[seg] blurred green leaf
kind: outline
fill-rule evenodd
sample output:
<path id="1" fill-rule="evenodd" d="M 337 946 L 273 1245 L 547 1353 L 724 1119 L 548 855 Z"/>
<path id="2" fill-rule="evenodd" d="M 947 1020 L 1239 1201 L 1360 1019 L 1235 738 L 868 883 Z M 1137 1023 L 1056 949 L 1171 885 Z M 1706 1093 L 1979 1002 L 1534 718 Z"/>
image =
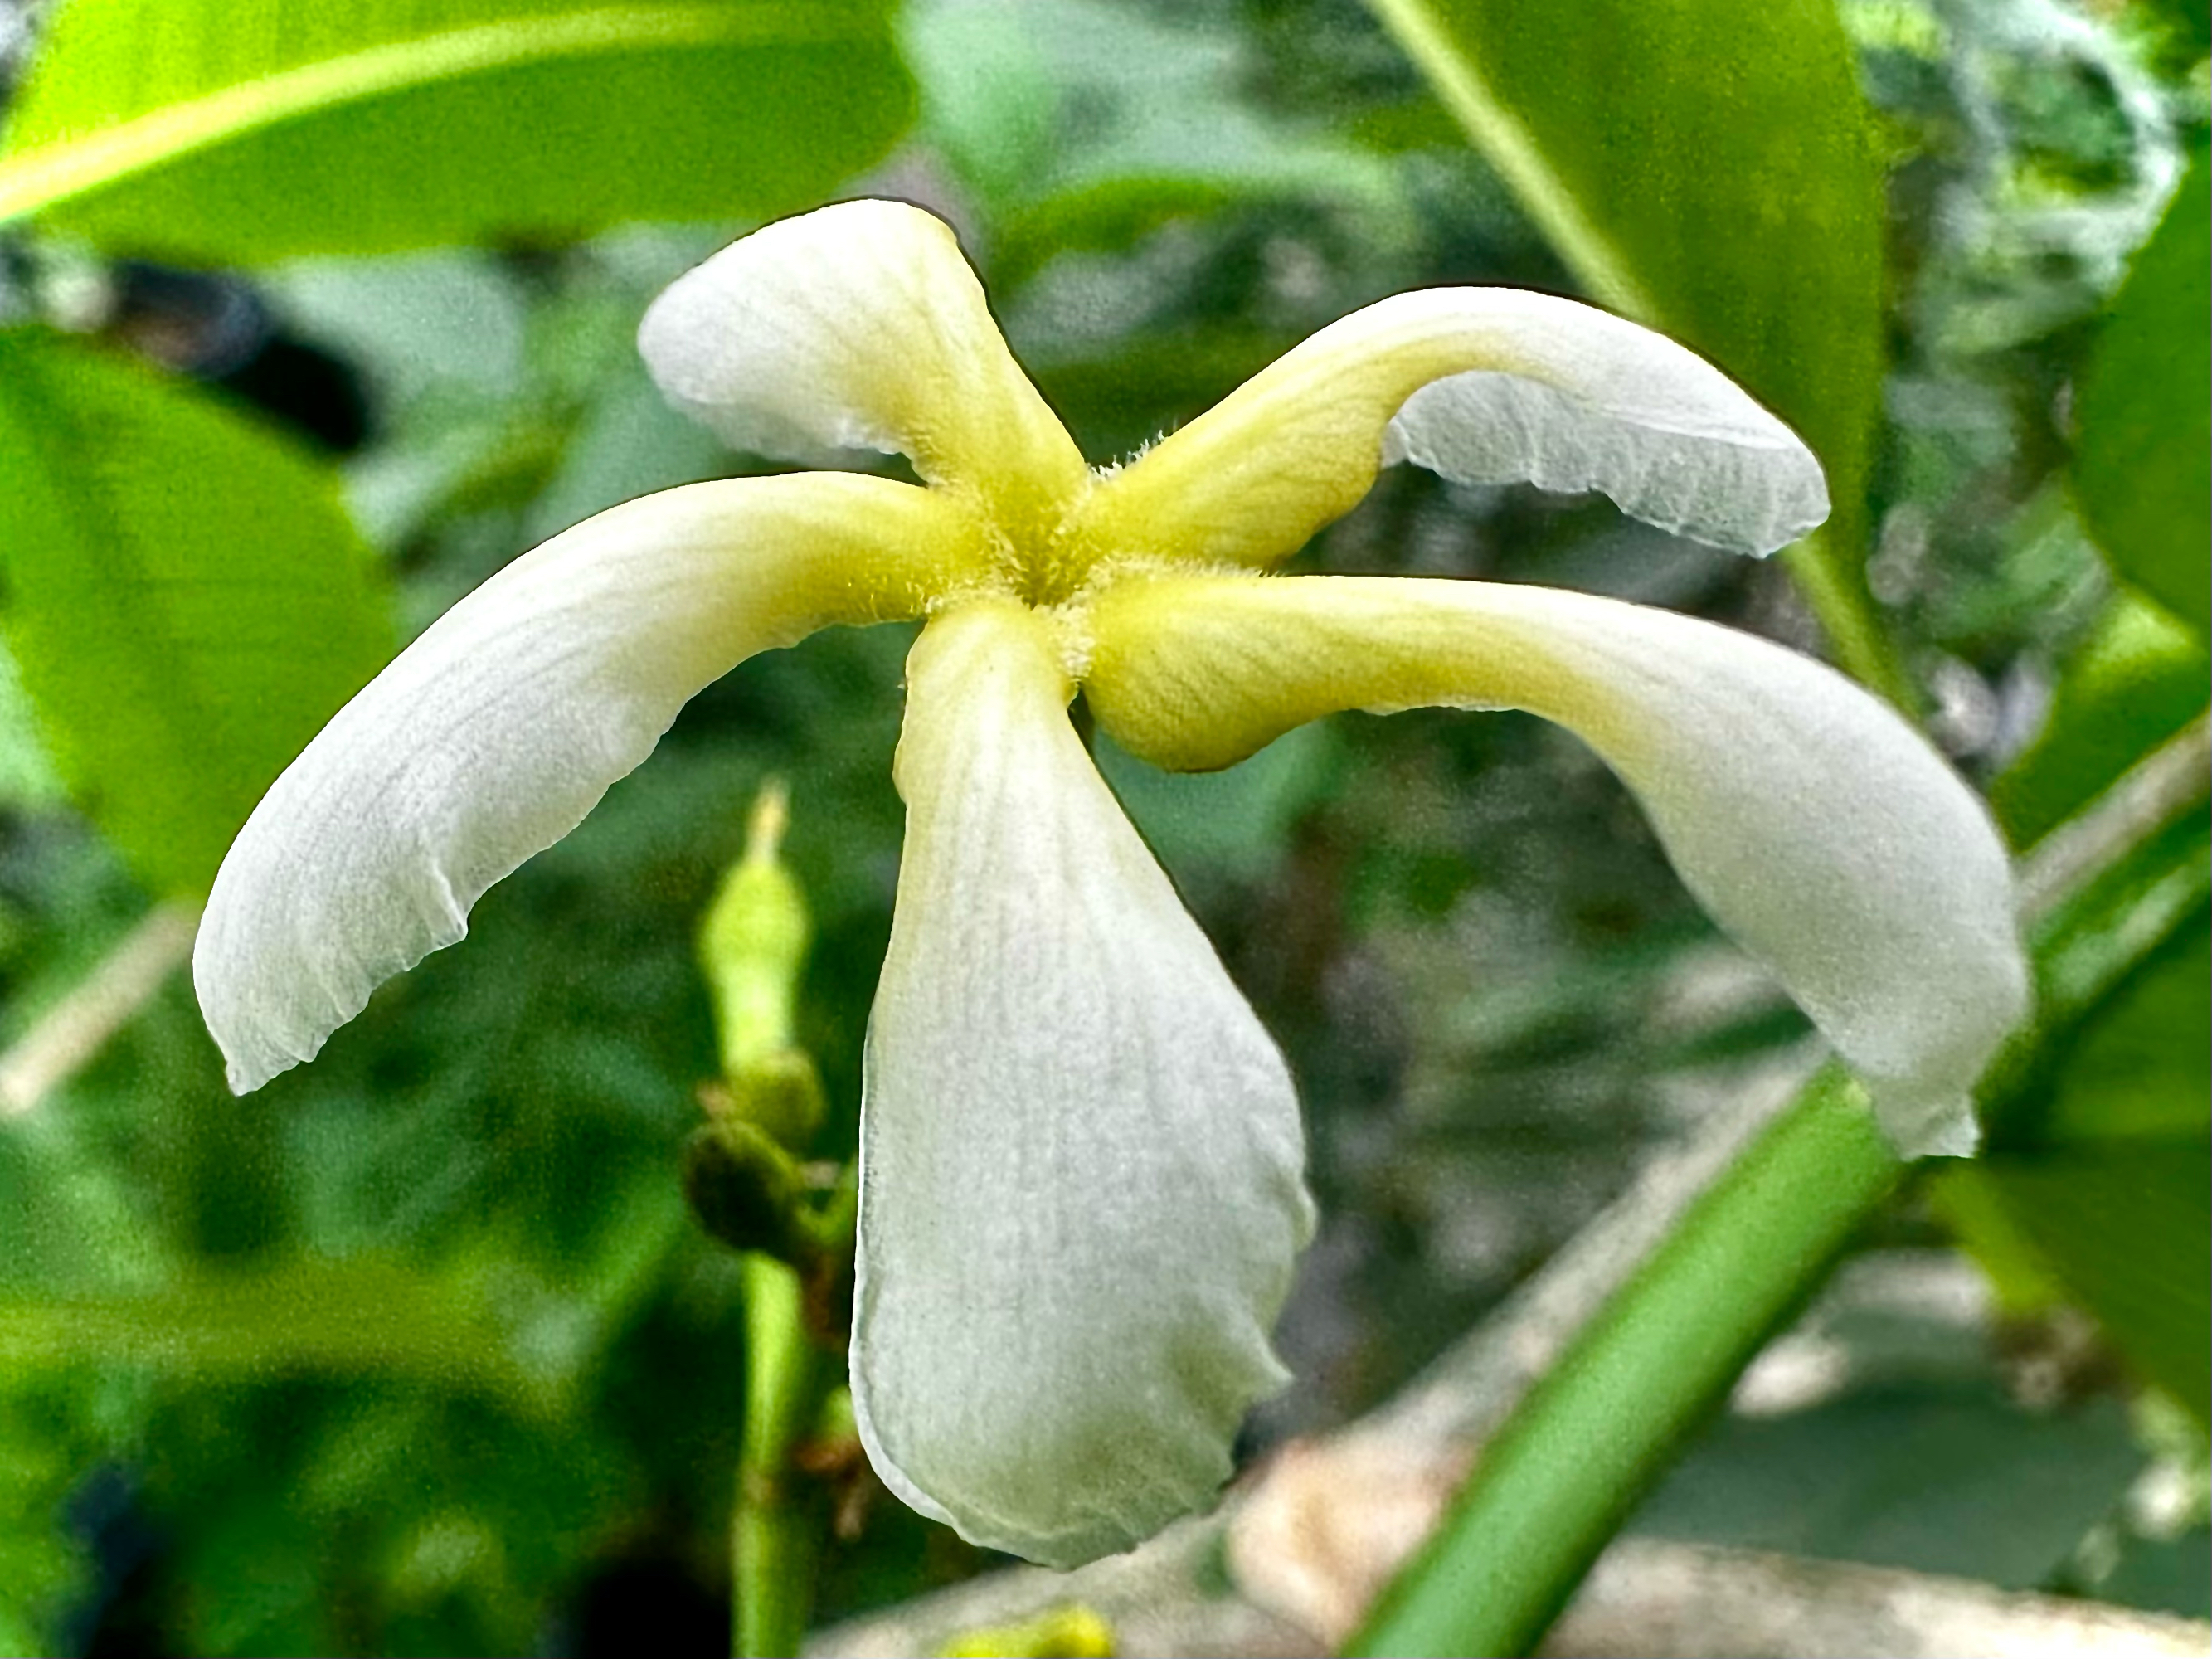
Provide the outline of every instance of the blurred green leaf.
<path id="1" fill-rule="evenodd" d="M 730 465 L 728 451 L 711 432 L 673 410 L 631 353 L 629 360 L 603 377 L 581 410 L 551 476 L 530 505 L 526 523 L 529 539 L 541 541 L 597 512 L 648 491 L 721 476 Z"/>
<path id="2" fill-rule="evenodd" d="M 2088 805 L 2142 757 L 2178 732 L 2207 706 L 2208 662 L 2201 642 L 2159 608 L 2123 592 L 2113 599 L 2094 629 L 2064 666 L 2044 727 L 2034 741 L 1990 787 L 1990 804 L 2016 848 L 2032 847 L 2053 828 Z"/>
<path id="3" fill-rule="evenodd" d="M 532 1325 L 554 1310 L 534 1304 L 500 1308 L 477 1286 L 425 1275 L 390 1261 L 367 1258 L 340 1262 L 298 1260 L 259 1271 L 193 1274 L 151 1292 L 0 1293 L 0 1346 L 25 1373 L 81 1366 L 149 1366 L 172 1374 L 238 1382 L 309 1374 L 409 1377 L 507 1405 L 528 1414 L 557 1410 L 571 1376 L 538 1349 Z"/>
<path id="4" fill-rule="evenodd" d="M 2089 1146 L 2111 1140 L 2204 1136 L 2212 1123 L 2212 943 L 2201 922 L 2184 931 L 2170 951 L 2130 978 L 2074 1048 L 2058 1072 L 2053 1101 L 2043 1127 L 2045 1139 L 2054 1146 Z M 2197 1174 L 2207 1173 L 2200 1157 Z"/>
<path id="5" fill-rule="evenodd" d="M 1162 410 L 1183 420 L 1203 411 L 1296 343 L 1277 331 L 1219 327 L 1183 328 L 1115 341 L 1094 350 L 1032 364 L 1035 381 L 1056 409 L 1080 410 L 1085 418 L 1075 423 L 1093 445 L 1092 453 L 1133 454 L 1163 430 Z"/>
<path id="6" fill-rule="evenodd" d="M 1026 27 L 1006 8 L 945 0 L 926 0 L 906 9 L 904 34 L 908 56 L 921 82 L 921 104 L 933 145 L 965 184 L 991 203 L 1018 198 L 1035 179 L 1048 174 L 1058 162 L 1056 136 L 1063 114 L 1049 47 L 1065 37 Z M 1031 20 L 1056 21 L 1047 5 L 1029 8 Z M 1089 12 L 1079 4 L 1066 14 L 1086 21 Z"/>
<path id="7" fill-rule="evenodd" d="M 1211 774 L 1169 774 L 1129 755 L 1103 732 L 1096 738 L 1095 758 L 1123 807 L 1164 861 L 1187 882 L 1202 870 L 1249 881 L 1260 879 L 1271 869 L 1292 825 L 1327 793 L 1339 768 L 1340 738 L 1333 727 L 1318 721 L 1291 732 L 1236 766 Z"/>
<path id="8" fill-rule="evenodd" d="M 5 626 L 23 681 L 76 797 L 155 890 L 185 894 L 205 889 L 236 830 L 267 786 L 320 726 L 389 656 L 393 644 L 383 600 L 328 471 L 272 433 L 205 396 L 110 353 L 52 336 L 0 332 L 0 498 L 9 502 L 9 538 L 0 554 L 6 584 Z"/>
<path id="9" fill-rule="evenodd" d="M 0 1382 L 0 1465 L 9 1474 L 0 1484 L 0 1655 L 56 1652 L 52 1616 L 68 1605 L 87 1575 L 81 1540 L 65 1535 L 60 1525 L 86 1449 L 78 1406 L 64 1392 L 16 1376 Z"/>
<path id="10" fill-rule="evenodd" d="M 2124 981 L 2059 1063 L 2039 1120 L 2019 1133 L 1998 1137 L 1984 1160 L 1945 1172 L 1943 1206 L 2004 1282 L 2059 1290 L 2094 1316 L 2142 1376 L 2166 1391 L 2202 1424 L 2212 1414 L 2212 1297 L 2203 1270 L 2212 1249 L 2212 953 L 2203 911 L 2158 955 Z"/>
<path id="11" fill-rule="evenodd" d="M 2018 1321 L 2034 1317 L 2070 1300 L 2069 1292 L 2053 1275 L 2039 1249 L 2022 1231 L 1995 1182 L 1978 1179 L 1979 1170 L 1965 1167 L 1939 1172 L 1928 1184 L 1927 1194 L 1932 1208 L 1971 1254 L 1991 1285 L 1998 1312 Z"/>
<path id="12" fill-rule="evenodd" d="M 559 0 L 343 0 L 305 7 L 267 0 L 233 5 L 179 0 L 75 0 L 54 20 L 14 116 L 0 172 L 0 222 L 32 214 L 117 250 L 228 263 L 264 261 L 309 253 L 379 252 L 464 240 L 568 239 L 623 219 L 768 216 L 800 207 L 882 155 L 911 118 L 912 96 L 880 0 L 695 0 L 596 5 Z"/>
<path id="13" fill-rule="evenodd" d="M 1200 153 L 1195 158 L 1132 154 L 1092 157 L 1081 175 L 1025 203 L 1010 204 L 1000 212 L 991 269 L 995 281 L 1018 287 L 1061 252 L 1125 250 L 1167 223 L 1268 202 L 1334 212 L 1355 222 L 1375 241 L 1409 241 L 1413 229 L 1394 198 L 1390 169 L 1362 152 L 1317 141 L 1279 141 L 1240 120 L 1223 117 L 1200 137 L 1187 129 L 1175 135 L 1177 146 L 1187 144 Z"/>
<path id="14" fill-rule="evenodd" d="M 2212 350 L 2204 321 L 2212 304 L 2212 170 L 2201 145 L 2177 195 L 2118 294 L 2079 390 L 2075 477 L 2085 520 L 2115 568 L 2202 632 L 2206 631 L 2212 591 Z"/>
<path id="15" fill-rule="evenodd" d="M 2212 49 L 2212 15 L 2197 0 L 2145 0 L 2144 9 L 2172 31 L 2192 58 L 2201 58 L 2208 49 Z"/>
<path id="16" fill-rule="evenodd" d="M 66 792 L 38 731 L 35 714 L 21 686 L 20 670 L 0 637 L 0 805 L 33 811 L 64 801 Z"/>
<path id="17" fill-rule="evenodd" d="M 986 0 L 937 0 L 912 8 L 905 40 L 920 76 L 931 138 L 956 173 L 990 210 L 988 271 L 1002 299 L 1061 253 L 1125 250 L 1164 224 L 1266 204 L 1288 204 L 1348 221 L 1370 244 L 1409 245 L 1417 234 L 1403 198 L 1403 177 L 1362 148 L 1273 118 L 1252 103 L 1240 38 L 1196 16 L 1158 17 L 1095 0 L 1034 0 L 1018 9 Z"/>
<path id="18" fill-rule="evenodd" d="M 1797 0 L 1748 9 L 1724 0 L 1586 0 L 1565 7 L 1536 0 L 1369 0 L 1431 85 L 1596 300 L 1686 343 L 1741 381 L 1805 437 L 1826 468 L 1835 510 L 1827 536 L 1799 550 L 1794 568 L 1844 661 L 1864 679 L 1895 695 L 1899 686 L 1864 591 L 1865 495 L 1883 370 L 1881 175 L 1869 143 L 1850 46 L 1828 0 Z"/>
<path id="19" fill-rule="evenodd" d="M 1991 1189 L 2004 1212 L 2039 1253 L 2053 1277 L 2091 1315 L 2144 1379 L 2160 1387 L 2203 1425 L 2212 1410 L 2212 1314 L 2203 1268 L 2212 1231 L 2212 1201 L 2206 1198 L 2212 1146 L 2202 1131 L 2192 1137 L 2136 1139 L 2075 1147 L 2044 1157 L 1996 1159 L 1957 1175 Z"/>
<path id="20" fill-rule="evenodd" d="M 1629 1532 L 1949 1574 L 2026 1591 L 2043 1586 L 2063 1566 L 2086 1532 L 2110 1515 L 2143 1463 L 2116 1401 L 2066 1413 L 2024 1412 L 1979 1378 L 1898 1377 L 1858 1385 L 1810 1409 L 1773 1416 L 1728 1415 L 1716 1424 L 1629 1524 Z"/>
<path id="21" fill-rule="evenodd" d="M 1053 258 L 1066 252 L 1125 250 L 1167 223 L 1222 211 L 1265 191 L 1217 172 L 1144 172 L 1086 181 L 1045 195 L 1026 205 L 1010 206 L 1000 215 L 1000 239 L 993 252 L 992 270 L 994 280 L 1010 289 L 1020 286 Z"/>

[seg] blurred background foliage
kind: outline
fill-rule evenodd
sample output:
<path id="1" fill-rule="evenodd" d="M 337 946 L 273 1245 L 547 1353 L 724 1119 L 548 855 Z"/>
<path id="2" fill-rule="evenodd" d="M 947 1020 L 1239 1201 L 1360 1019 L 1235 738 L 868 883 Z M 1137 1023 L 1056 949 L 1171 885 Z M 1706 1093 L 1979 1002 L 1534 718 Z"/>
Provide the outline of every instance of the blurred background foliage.
<path id="1" fill-rule="evenodd" d="M 846 194 L 907 196 L 957 225 L 1018 355 L 1094 460 L 1133 451 L 1338 314 L 1407 286 L 1498 283 L 1638 302 L 1745 374 L 1732 304 L 1764 283 L 1795 368 L 1756 386 L 1816 435 L 1848 485 L 1825 568 L 1752 565 L 1633 524 L 1593 501 L 1454 485 L 1402 467 L 1301 557 L 1310 567 L 1537 580 L 1678 606 L 1819 649 L 1824 581 L 1856 588 L 1881 659 L 2024 849 L 2205 708 L 2205 17 L 2189 0 L 1864 0 L 1775 9 L 1743 50 L 1818 80 L 1805 40 L 1837 42 L 1830 102 L 1771 134 L 1776 156 L 1833 186 L 1838 234 L 1796 239 L 1759 166 L 1711 155 L 1698 219 L 1638 227 L 1627 142 L 1583 106 L 1610 99 L 1649 134 L 1707 91 L 1532 9 L 1285 0 L 917 0 L 886 6 L 637 5 L 624 25 L 558 0 L 5 3 L 0 52 L 14 88 L 0 195 L 0 1042 L 19 1042 L 209 875 L 258 790 L 394 647 L 520 550 L 605 505 L 667 484 L 758 469 L 664 408 L 634 355 L 636 317 L 660 285 L 750 223 Z M 832 1105 L 815 1151 L 852 1146 L 860 1041 L 889 925 L 902 812 L 888 777 L 907 631 L 882 628 L 756 659 L 708 691 L 579 831 L 486 896 L 467 942 L 390 985 L 314 1065 L 234 1101 L 179 974 L 72 1075 L 34 1087 L 0 1061 L 0 1651 L 98 1653 L 726 1651 L 727 1528 L 745 1361 L 738 1262 L 689 1218 L 677 1160 L 718 1058 L 693 936 L 764 779 L 791 781 L 787 843 L 818 929 L 799 1018 Z M 1798 1060 L 1805 1023 L 1702 919 L 1617 782 L 1570 738 L 1522 717 L 1424 713 L 1310 727 L 1224 775 L 1171 778 L 1101 745 L 1100 763 L 1287 1052 L 1302 1085 L 1325 1220 L 1281 1329 L 1297 1385 L 1255 1420 L 1249 1450 L 1358 1414 L 1480 1317 L 1717 1102 Z M 1635 1526 L 2206 1613 L 2207 964 L 2202 902 L 1992 1138 L 1990 1158 L 1917 1185 L 1881 1217 L 1809 1322 L 1771 1347 Z M 1549 27 L 1575 97 L 1521 112 L 1642 294 L 1473 144 L 1436 58 L 1407 50 L 1408 17 L 1442 18 L 1503 77 Z M 865 1491 L 828 1561 L 823 1617 L 892 1601 L 985 1565 L 986 1556 Z"/>

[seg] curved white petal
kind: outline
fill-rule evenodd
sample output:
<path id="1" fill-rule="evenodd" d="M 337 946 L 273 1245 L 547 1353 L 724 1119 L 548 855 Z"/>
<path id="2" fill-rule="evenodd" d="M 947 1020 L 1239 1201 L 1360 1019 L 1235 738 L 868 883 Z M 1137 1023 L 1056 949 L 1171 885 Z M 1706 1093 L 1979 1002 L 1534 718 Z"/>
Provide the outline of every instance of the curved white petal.
<path id="1" fill-rule="evenodd" d="M 858 476 L 825 474 L 697 484 L 643 498 L 597 515 L 514 561 L 444 615 L 340 712 L 271 787 L 235 841 L 216 879 L 194 951 L 194 981 L 209 1029 L 227 1057 L 231 1088 L 242 1093 L 318 1052 L 328 1034 L 358 1013 L 377 983 L 465 935 L 468 909 L 488 887 L 572 829 L 613 782 L 642 762 L 686 700 L 750 653 L 794 641 L 820 625 L 916 614 L 933 591 L 963 576 L 978 540 L 957 509 L 915 487 Z"/>
<path id="2" fill-rule="evenodd" d="M 858 1294 L 851 1355 L 854 1408 L 871 1461 L 897 1495 L 974 1540 L 1061 1567 L 1128 1547 L 1211 1498 L 1231 1471 L 1231 1441 L 1248 1407 L 1285 1380 L 1267 1336 L 1311 1225 L 1295 1094 L 1278 1053 L 1091 764 L 1064 712 L 1069 689 L 1042 621 L 1016 606 L 986 601 L 933 621 L 909 659 L 909 704 L 897 763 L 908 819 L 893 935 L 871 1025 L 862 1121 Z"/>
<path id="3" fill-rule="evenodd" d="M 1819 463 L 1792 432 L 1711 365 L 1662 336 L 1595 309 L 1554 296 L 1507 289 L 1439 289 L 1395 295 L 1326 327 L 1103 484 L 1079 519 L 1079 532 L 1098 560 L 1125 554 L 1267 566 L 1293 554 L 1315 532 L 1358 503 L 1382 465 L 1409 459 L 1462 483 L 1532 482 L 1549 490 L 1601 490 L 1632 515 L 1731 550 L 1765 555 L 1823 521 L 1829 506 Z"/>
<path id="4" fill-rule="evenodd" d="M 1233 576 L 1129 581 L 1102 595 L 1091 613 L 1094 656 L 1085 690 L 1102 723 L 1130 750 L 1169 767 L 1200 769 L 1229 764 L 1304 720 L 1343 708 L 1521 707 L 1568 725 L 1590 743 L 1638 793 L 1684 882 L 1729 933 L 1767 964 L 1871 1088 L 1887 1133 L 1904 1154 L 1972 1149 L 1970 1091 L 1998 1044 L 2025 1013 L 2027 989 L 2008 858 L 1980 801 L 1887 706 L 1824 665 L 1752 636 L 1678 615 L 1574 592 L 1474 582 L 1323 577 L 1271 580 Z"/>
<path id="5" fill-rule="evenodd" d="M 1087 476 L 1079 452 L 1009 353 L 951 228 L 929 213 L 902 202 L 849 201 L 771 224 L 726 247 L 673 283 L 649 307 L 640 327 L 639 347 L 655 380 L 672 402 L 743 449 L 819 463 L 841 448 L 907 453 L 924 479 L 981 492 L 994 514 L 1048 532 Z"/>

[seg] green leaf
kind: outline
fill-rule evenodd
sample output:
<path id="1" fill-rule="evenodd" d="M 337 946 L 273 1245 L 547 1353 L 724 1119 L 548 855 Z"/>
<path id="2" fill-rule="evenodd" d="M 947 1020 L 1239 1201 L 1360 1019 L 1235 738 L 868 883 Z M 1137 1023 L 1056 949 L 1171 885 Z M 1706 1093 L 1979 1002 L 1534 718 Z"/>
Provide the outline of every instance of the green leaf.
<path id="1" fill-rule="evenodd" d="M 115 249 L 220 262 L 259 262 L 308 253 L 381 252 L 462 240 L 568 239 L 623 219 L 768 216 L 805 204 L 882 155 L 909 121 L 913 99 L 881 0 L 672 0 L 666 3 L 580 4 L 573 0 L 75 0 L 54 21 L 15 113 L 0 170 L 0 222 L 31 214 Z"/>
<path id="2" fill-rule="evenodd" d="M 249 1381 L 303 1372 L 393 1374 L 423 1376 L 455 1389 L 471 1389 L 532 1407 L 550 1400 L 559 1379 L 527 1347 L 526 1333 L 486 1306 L 483 1297 L 382 1258 L 301 1262 L 247 1273 L 193 1275 L 149 1291 L 34 1295 L 0 1291 L 0 1344 L 20 1369 L 141 1364 L 181 1373 Z"/>
<path id="3" fill-rule="evenodd" d="M 2212 1129 L 2212 942 L 2200 918 L 2197 926 L 2185 928 L 2168 951 L 2131 975 L 2081 1037 L 2060 1069 L 2041 1138 L 2055 1147 L 2094 1147 L 2108 1141 L 2203 1137 Z M 2197 1174 L 2207 1174 L 2200 1157 Z"/>
<path id="4" fill-rule="evenodd" d="M 9 1469 L 9 1479 L 0 1485 L 0 1654 L 27 1654 L 60 1651 L 59 1614 L 80 1601 L 88 1574 L 85 1541 L 70 1524 L 71 1493 L 82 1489 L 89 1449 L 67 1405 L 12 1366 L 6 1385 L 0 1387 L 0 1466 Z"/>
<path id="5" fill-rule="evenodd" d="M 2094 630 L 2064 665 L 2044 728 L 2033 743 L 1990 787 L 1990 805 L 2015 848 L 2031 848 L 2057 824 L 2085 807 L 2145 754 L 2171 737 L 2205 708 L 2208 699 L 2208 661 L 2201 641 L 2158 608 L 2123 592 L 2109 605 Z"/>
<path id="6" fill-rule="evenodd" d="M 2203 913 L 2120 986 L 2059 1064 L 2040 1118 L 2027 1132 L 1996 1146 L 1982 1164 L 1946 1173 L 1946 1206 L 1978 1254 L 1994 1255 L 1998 1270 L 2045 1282 L 2088 1311 L 2139 1372 L 2204 1423 L 2212 1416 L 2212 1297 L 2204 1267 L 2212 1252 L 2212 950 Z"/>
<path id="7" fill-rule="evenodd" d="M 235 832 L 270 782 L 329 716 L 390 656 L 392 641 L 385 606 L 329 471 L 261 426 L 149 369 L 97 349 L 41 333 L 0 332 L 0 499 L 9 502 L 9 537 L 0 550 L 8 640 L 58 761 L 81 802 L 156 890 L 204 891 Z"/>
<path id="8" fill-rule="evenodd" d="M 2212 1142 L 2201 1133 L 2192 1138 L 2117 1143 L 2040 1159 L 2002 1160 L 1954 1176 L 1984 1186 L 2040 1257 L 2051 1278 L 2094 1316 L 2144 1379 L 2159 1386 L 2203 1425 L 2212 1398 L 2212 1299 L 2208 1299 L 2204 1266 L 2212 1234 L 2212 1203 L 2207 1197 Z"/>
<path id="9" fill-rule="evenodd" d="M 2212 190 L 2205 149 L 2200 146 L 2180 188 L 2118 295 L 2079 389 L 2075 477 L 2085 521 L 2114 568 L 2203 634 L 2212 605 L 2212 347 L 2204 320 L 2212 306 Z"/>
<path id="10" fill-rule="evenodd" d="M 2212 15 L 2198 0 L 2148 0 L 2146 9 L 2172 32 L 2182 45 L 2183 60 L 2179 67 L 2185 68 L 2212 48 Z"/>
<path id="11" fill-rule="evenodd" d="M 2073 1559 L 2084 1535 L 2110 1517 L 2142 1469 L 2143 1457 L 2120 1401 L 2105 1398 L 2065 1412 L 2027 1412 L 2005 1397 L 1987 1374 L 1986 1337 L 1892 1314 L 1885 1321 L 1915 1330 L 1911 1358 L 1881 1358 L 1875 1341 L 1851 1342 L 1850 1372 L 1838 1393 L 1805 1409 L 1761 1416 L 1729 1413 L 1707 1429 L 1688 1456 L 1624 1530 L 1818 1559 L 1896 1566 L 2023 1591 L 2044 1587 Z M 1883 1317 L 1861 1312 L 1857 1335 Z"/>
<path id="12" fill-rule="evenodd" d="M 1340 750 L 1332 729 L 1318 722 L 1300 727 L 1234 767 L 1208 774 L 1169 774 L 1129 755 L 1103 732 L 1096 738 L 1094 758 L 1129 816 L 1164 860 L 1180 872 L 1218 871 L 1247 881 L 1259 881 L 1273 868 L 1293 825 L 1328 789 L 1340 767 Z"/>
<path id="13" fill-rule="evenodd" d="M 1865 495 L 1882 380 L 1881 185 L 1848 43 L 1828 0 L 1790 0 L 1759 7 L 1711 0 L 1369 0 L 1438 94 L 1596 300 L 1689 344 L 1737 379 L 1805 437 L 1826 467 L 1836 510 L 1827 534 L 1794 554 L 1794 568 L 1846 666 L 1895 697 L 1904 690 L 1864 587 Z"/>
<path id="14" fill-rule="evenodd" d="M 989 209 L 988 275 L 994 293 L 1006 296 L 1060 254 L 1122 250 L 1172 221 L 1261 204 L 1285 204 L 1344 222 L 1369 246 L 1407 246 L 1417 234 L 1401 173 L 1362 148 L 1279 121 L 1252 100 L 1243 42 L 1237 33 L 1194 19 L 1158 20 L 1097 0 L 1032 0 L 1019 9 L 966 0 L 916 9 L 906 34 L 933 142 L 959 178 Z"/>
<path id="15" fill-rule="evenodd" d="M 0 635 L 0 805 L 12 809 L 35 811 L 61 804 L 66 798 L 66 789 L 54 767 L 38 729 L 35 713 L 22 689 L 19 669 Z"/>

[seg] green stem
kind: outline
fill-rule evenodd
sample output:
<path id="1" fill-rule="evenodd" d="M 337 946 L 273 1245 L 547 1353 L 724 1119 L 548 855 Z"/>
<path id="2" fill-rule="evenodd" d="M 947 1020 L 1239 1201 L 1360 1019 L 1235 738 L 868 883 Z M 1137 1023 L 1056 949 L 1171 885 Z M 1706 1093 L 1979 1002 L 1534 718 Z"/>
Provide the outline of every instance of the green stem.
<path id="1" fill-rule="evenodd" d="M 1832 1065 L 1735 1162 L 1609 1303 L 1489 1445 L 1448 1519 L 1347 1650 L 1352 1655 L 1519 1655 L 1533 1644 L 1686 1435 L 1720 1398 L 1770 1331 L 1796 1307 L 1862 1221 L 1893 1188 L 1903 1167 L 1881 1138 L 1859 1089 Z"/>
<path id="2" fill-rule="evenodd" d="M 799 1488 L 792 1455 L 817 1420 L 835 1376 L 831 1358 L 809 1340 L 804 1329 L 802 1284 L 793 1268 L 758 1252 L 747 1252 L 742 1265 L 747 1344 L 744 1419 L 732 1528 L 734 1653 L 741 1659 L 789 1659 L 797 1654 L 810 1616 L 823 1524 L 817 1497 Z"/>

